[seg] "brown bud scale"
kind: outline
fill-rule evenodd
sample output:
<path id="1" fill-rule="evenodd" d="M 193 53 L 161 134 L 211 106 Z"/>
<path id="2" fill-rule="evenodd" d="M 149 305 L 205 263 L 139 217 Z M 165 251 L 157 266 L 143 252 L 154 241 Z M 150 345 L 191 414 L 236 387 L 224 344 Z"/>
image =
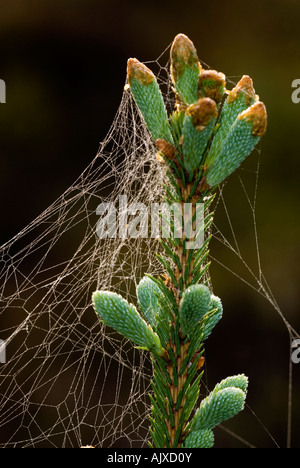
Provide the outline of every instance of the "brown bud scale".
<path id="1" fill-rule="evenodd" d="M 239 118 L 240 120 L 244 119 L 252 124 L 252 136 L 262 136 L 265 134 L 267 126 L 267 113 L 265 105 L 259 101 L 251 106 L 240 114 Z"/>
<path id="2" fill-rule="evenodd" d="M 246 105 L 250 106 L 256 98 L 255 89 L 254 91 L 253 83 L 252 79 L 247 75 L 244 75 L 234 88 L 229 92 L 228 96 L 227 101 L 229 104 L 231 103 L 240 97 L 241 93 L 245 94 Z"/>
<path id="3" fill-rule="evenodd" d="M 188 37 L 183 34 L 178 34 L 175 38 L 172 45 L 171 50 L 171 71 L 173 82 L 176 83 L 180 78 L 184 72 L 186 66 L 191 67 L 195 65 L 199 66 L 199 70 L 201 70 L 201 66 L 198 59 L 197 52 L 193 43 Z"/>
<path id="4" fill-rule="evenodd" d="M 186 114 L 191 117 L 192 115 L 193 123 L 196 129 L 200 131 L 206 128 L 212 118 L 216 118 L 218 114 L 216 102 L 210 98 L 206 97 L 207 98 L 202 98 L 197 101 L 197 103 L 190 105 L 186 110 Z"/>
<path id="5" fill-rule="evenodd" d="M 214 100 L 218 103 L 221 101 L 225 87 L 226 78 L 224 74 L 213 70 L 202 70 L 199 79 L 199 89 L 201 94 Z"/>
<path id="6" fill-rule="evenodd" d="M 153 72 L 147 67 L 136 59 L 134 58 L 130 58 L 127 63 L 127 75 L 129 84 L 131 84 L 131 79 L 135 79 L 143 85 L 146 86 L 151 84 L 155 78 Z"/>

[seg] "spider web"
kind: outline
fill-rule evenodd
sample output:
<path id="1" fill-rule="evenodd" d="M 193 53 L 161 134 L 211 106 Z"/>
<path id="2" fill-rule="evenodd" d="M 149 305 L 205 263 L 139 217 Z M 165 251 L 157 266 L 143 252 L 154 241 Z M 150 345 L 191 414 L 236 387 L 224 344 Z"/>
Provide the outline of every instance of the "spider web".
<path id="1" fill-rule="evenodd" d="M 152 370 L 147 353 L 137 350 L 125 339 L 100 323 L 91 305 L 91 294 L 97 289 L 105 289 L 117 292 L 136 304 L 135 287 L 145 272 L 158 276 L 162 272 L 160 264 L 155 257 L 160 244 L 153 238 L 98 238 L 96 231 L 97 220 L 96 209 L 100 203 L 111 202 L 116 206 L 119 195 L 126 195 L 129 203 L 144 203 L 147 207 L 153 202 L 160 202 L 164 179 L 164 169 L 155 156 L 156 151 L 128 90 L 124 89 L 120 106 L 111 127 L 96 156 L 74 183 L 39 216 L 0 248 L 0 320 L 1 338 L 6 344 L 6 362 L 0 365 L 0 446 L 4 448 L 23 448 L 80 447 L 87 444 L 97 447 L 147 447 L 150 381 Z M 227 263 L 213 256 L 212 261 L 220 265 L 265 298 L 281 317 L 291 340 L 299 336 L 284 317 L 267 283 L 261 267 L 255 216 L 259 167 L 255 169 L 254 196 L 250 197 L 250 191 L 240 176 L 240 184 L 252 216 L 258 269 L 254 272 L 243 257 L 227 205 L 225 193 L 229 184 L 217 195 L 217 208 L 223 205 L 230 228 L 228 236 L 217 222 L 213 227 L 214 242 L 229 250 L 236 257 L 236 261 Z M 159 60 L 151 62 L 169 107 L 173 107 L 166 67 L 159 65 Z M 235 440 L 249 447 L 250 442 L 230 429 L 223 428 Z M 263 426 L 271 440 L 273 436 L 255 414 L 258 425 Z M 235 269 L 238 261 L 243 265 L 245 272 Z M 291 403 L 291 372 L 288 380 Z M 292 414 L 290 404 L 288 418 Z"/>

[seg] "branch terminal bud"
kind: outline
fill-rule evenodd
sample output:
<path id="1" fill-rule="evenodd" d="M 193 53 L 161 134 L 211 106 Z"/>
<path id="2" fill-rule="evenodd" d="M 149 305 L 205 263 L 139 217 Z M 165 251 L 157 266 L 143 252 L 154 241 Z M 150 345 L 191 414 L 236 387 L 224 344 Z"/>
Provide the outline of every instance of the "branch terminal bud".
<path id="1" fill-rule="evenodd" d="M 221 73 L 214 70 L 202 70 L 200 74 L 199 80 L 198 91 L 199 97 L 208 97 L 212 99 L 217 103 L 221 101 L 225 91 L 226 79 L 225 74 Z"/>
<path id="2" fill-rule="evenodd" d="M 198 102 L 187 107 L 186 111 L 186 115 L 191 116 L 193 123 L 194 127 L 199 131 L 204 130 L 211 120 L 212 118 L 216 118 L 218 114 L 216 102 L 207 96 L 206 98 L 202 98 L 197 101 Z"/>
<path id="3" fill-rule="evenodd" d="M 144 86 L 150 85 L 153 81 L 155 77 L 152 71 L 142 63 L 138 61 L 138 60 L 134 58 L 130 58 L 127 63 L 127 76 L 129 85 L 131 86 L 132 79 L 134 79 Z"/>
<path id="4" fill-rule="evenodd" d="M 184 109 L 185 105 L 191 104 L 197 101 L 198 96 L 197 95 L 199 76 L 202 68 L 199 62 L 196 49 L 194 45 L 188 37 L 183 34 L 179 34 L 175 38 L 172 45 L 170 58 L 171 60 L 171 64 L 170 71 L 172 80 L 175 87 L 176 98 L 179 109 Z"/>
<path id="5" fill-rule="evenodd" d="M 229 91 L 227 100 L 228 104 L 230 104 L 242 97 L 244 101 L 245 106 L 250 106 L 254 101 L 258 100 L 258 96 L 255 93 L 252 80 L 248 75 L 244 75 L 234 88 L 230 91 Z"/>
<path id="6" fill-rule="evenodd" d="M 252 124 L 252 135 L 257 137 L 261 137 L 265 134 L 267 126 L 267 113 L 265 105 L 262 102 L 258 101 L 250 107 L 241 113 L 238 118 Z"/>
<path id="7" fill-rule="evenodd" d="M 172 45 L 171 52 L 171 74 L 173 82 L 175 83 L 181 78 L 185 71 L 187 67 L 192 68 L 197 67 L 200 73 L 202 67 L 199 62 L 196 49 L 193 43 L 188 37 L 183 34 L 178 34 L 175 38 Z"/>
<path id="8" fill-rule="evenodd" d="M 159 138 L 161 139 L 157 139 L 155 143 L 157 148 L 161 154 L 170 160 L 174 158 L 175 156 L 175 149 L 173 145 L 167 141 L 163 139 Z"/>

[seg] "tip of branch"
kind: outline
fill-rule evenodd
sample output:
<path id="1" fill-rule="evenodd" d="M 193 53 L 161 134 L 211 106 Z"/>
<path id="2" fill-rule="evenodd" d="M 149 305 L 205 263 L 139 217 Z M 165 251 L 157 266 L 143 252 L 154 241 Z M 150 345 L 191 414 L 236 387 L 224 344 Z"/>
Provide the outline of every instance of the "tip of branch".
<path id="1" fill-rule="evenodd" d="M 239 119 L 241 120 L 245 119 L 246 121 L 251 123 L 253 127 L 252 130 L 252 136 L 262 136 L 266 133 L 267 123 L 267 112 L 264 103 L 258 101 L 240 114 Z"/>
<path id="2" fill-rule="evenodd" d="M 186 35 L 182 34 L 178 34 L 175 38 L 172 44 L 171 51 L 171 71 L 172 77 L 174 82 L 177 82 L 183 73 L 186 67 L 192 67 L 196 65 L 201 69 L 201 66 L 199 62 L 196 49 L 193 43 Z"/>
<path id="3" fill-rule="evenodd" d="M 221 101 L 225 88 L 226 82 L 226 78 L 224 74 L 213 70 L 202 70 L 200 75 L 199 82 L 199 93 L 214 100 L 218 103 Z"/>
<path id="4" fill-rule="evenodd" d="M 199 99 L 197 103 L 190 105 L 186 110 L 186 114 L 192 117 L 195 128 L 200 131 L 204 129 L 208 125 L 212 118 L 216 118 L 218 114 L 217 110 L 217 106 L 215 101 L 208 97 Z"/>
<path id="5" fill-rule="evenodd" d="M 252 80 L 248 75 L 244 75 L 234 88 L 230 91 L 229 90 L 228 99 L 228 103 L 231 103 L 237 99 L 243 94 L 245 96 L 246 104 L 246 105 L 250 105 L 254 102 L 253 101 L 257 99 L 253 85 L 253 81 Z"/>
<path id="6" fill-rule="evenodd" d="M 152 71 L 146 66 L 135 58 L 129 58 L 127 64 L 127 75 L 129 86 L 131 83 L 131 79 L 135 79 L 143 85 L 145 86 L 149 85 L 153 82 L 154 78 L 154 75 Z"/>

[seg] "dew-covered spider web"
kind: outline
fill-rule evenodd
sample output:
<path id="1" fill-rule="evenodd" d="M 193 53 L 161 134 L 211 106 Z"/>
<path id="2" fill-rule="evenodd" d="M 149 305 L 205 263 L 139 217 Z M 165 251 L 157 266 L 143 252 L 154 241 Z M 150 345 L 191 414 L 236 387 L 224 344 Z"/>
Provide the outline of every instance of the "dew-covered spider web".
<path id="1" fill-rule="evenodd" d="M 126 195 L 128 203 L 142 203 L 148 207 L 153 202 L 160 202 L 165 180 L 163 166 L 156 156 L 156 150 L 142 122 L 129 91 L 125 86 L 120 106 L 106 138 L 102 143 L 96 156 L 74 183 L 42 213 L 0 248 L 0 337 L 5 344 L 5 362 L 0 362 L 0 446 L 4 448 L 49 448 L 78 447 L 89 445 L 96 447 L 147 447 L 150 381 L 152 370 L 147 353 L 137 350 L 126 340 L 100 323 L 91 305 L 91 295 L 97 288 L 119 292 L 131 302 L 136 303 L 135 287 L 145 272 L 156 276 L 163 272 L 156 256 L 160 243 L 152 238 L 119 237 L 100 239 L 96 230 L 99 217 L 96 212 L 99 203 L 112 202 L 117 208 L 119 195 Z M 260 152 L 258 148 L 252 156 L 252 169 L 241 169 L 235 177 L 249 215 L 256 255 L 253 263 L 244 254 L 226 197 L 230 189 L 231 179 L 216 195 L 215 211 L 225 213 L 226 224 L 218 223 L 216 217 L 212 232 L 215 249 L 211 247 L 212 265 L 220 266 L 228 277 L 244 285 L 265 301 L 280 318 L 285 331 L 284 340 L 289 354 L 289 344 L 299 336 L 286 319 L 268 285 L 260 259 L 256 213 Z M 265 436 L 266 446 L 279 446 L 276 433 L 269 429 L 272 422 L 251 406 L 251 402 L 262 397 L 254 394 L 244 413 Z M 157 76 L 170 110 L 174 104 L 166 66 L 159 63 L 166 58 L 164 54 L 158 60 L 149 64 Z M 292 374 L 287 359 L 285 381 L 285 419 L 282 424 L 287 432 L 291 431 L 291 416 L 295 397 L 292 393 Z M 239 444 L 246 447 L 256 445 L 248 432 L 230 426 L 222 428 L 233 445 Z M 220 379 L 224 377 L 221 360 L 219 369 L 214 369 Z M 206 367 L 209 377 L 210 365 L 208 352 Z M 219 327 L 219 338 L 222 333 L 222 321 Z M 261 370 L 254 379 L 261 379 Z M 231 259 L 223 252 L 228 252 L 232 255 Z"/>

